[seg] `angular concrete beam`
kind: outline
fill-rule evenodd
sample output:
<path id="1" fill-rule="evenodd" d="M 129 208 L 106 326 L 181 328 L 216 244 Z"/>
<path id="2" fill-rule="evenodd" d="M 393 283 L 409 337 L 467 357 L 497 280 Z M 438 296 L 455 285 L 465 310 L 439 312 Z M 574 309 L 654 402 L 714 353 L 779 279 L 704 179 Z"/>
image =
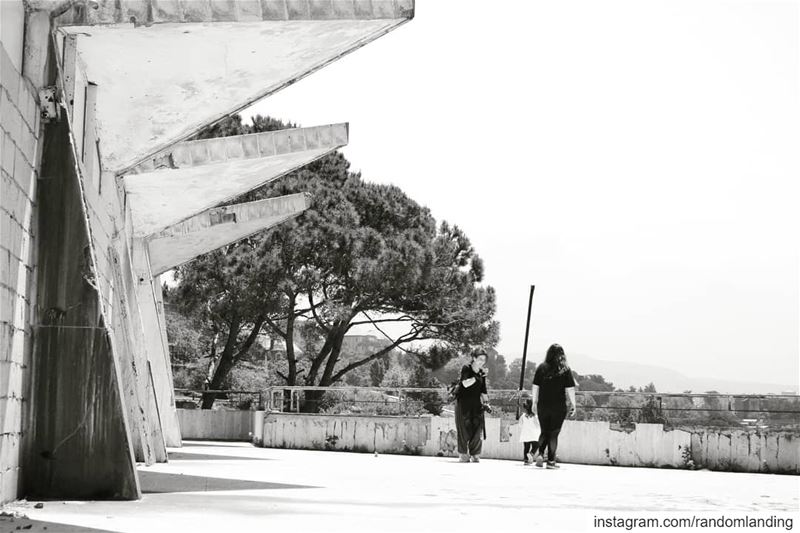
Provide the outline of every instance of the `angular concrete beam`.
<path id="1" fill-rule="evenodd" d="M 127 174 L 138 174 L 151 172 L 161 169 L 182 169 L 210 164 L 250 159 L 265 158 L 289 153 L 322 149 L 336 149 L 347 144 L 349 137 L 349 123 L 338 123 L 329 125 L 301 128 L 294 128 L 251 134 L 206 139 L 179 143 L 157 153 L 131 169 Z"/>
<path id="2" fill-rule="evenodd" d="M 91 25 L 133 23 L 139 25 L 186 22 L 190 23 L 301 20 L 376 19 L 410 17 L 414 11 L 414 0 L 192 0 L 188 2 L 184 0 L 100 0 L 95 2 L 78 1 L 55 17 L 56 23 L 61 26 L 70 25 Z M 58 5 L 64 5 L 63 0 L 30 0 L 29 5 L 35 9 L 51 11 Z"/>
<path id="3" fill-rule="evenodd" d="M 216 22 L 212 24 L 156 24 L 149 27 L 135 27 L 131 25 L 68 26 L 57 29 L 58 35 L 76 35 L 78 64 L 84 67 L 86 80 L 97 86 L 96 102 L 96 127 L 103 169 L 118 175 L 127 173 L 132 167 L 218 121 L 280 90 L 407 22 L 412 14 L 392 18 L 358 18 L 354 7 L 354 19 L 296 19 L 247 22 Z M 386 9 L 386 15 L 407 13 L 400 8 Z M 199 5 L 203 2 L 182 2 L 180 6 Z M 377 1 L 372 9 L 389 5 Z M 316 2 L 302 4 L 309 10 Z"/>
<path id="4" fill-rule="evenodd" d="M 166 325 L 160 281 L 158 277 L 152 275 L 146 244 L 143 239 L 133 239 L 131 245 L 131 260 L 133 273 L 136 279 L 134 283 L 139 316 L 144 334 L 144 347 L 148 368 L 144 371 L 148 376 L 155 399 L 157 413 L 166 447 L 181 447 L 181 437 L 176 408 L 170 356 L 166 332 Z M 157 458 L 158 462 L 165 462 L 166 456 L 163 461 Z"/>
<path id="5" fill-rule="evenodd" d="M 154 160 L 134 169 L 142 173 L 125 175 L 124 184 L 132 219 L 134 237 L 147 237 L 229 200 L 311 162 L 346 144 L 348 137 L 347 123 L 320 127 L 291 129 L 257 134 L 182 143 Z M 165 167 L 150 170 L 157 164 Z"/>
<path id="6" fill-rule="evenodd" d="M 272 227 L 300 214 L 310 206 L 310 196 L 304 193 L 291 195 L 211 209 L 154 235 L 148 242 L 150 259 L 153 276 L 159 275 L 198 256 L 230 244 L 258 232 Z"/>

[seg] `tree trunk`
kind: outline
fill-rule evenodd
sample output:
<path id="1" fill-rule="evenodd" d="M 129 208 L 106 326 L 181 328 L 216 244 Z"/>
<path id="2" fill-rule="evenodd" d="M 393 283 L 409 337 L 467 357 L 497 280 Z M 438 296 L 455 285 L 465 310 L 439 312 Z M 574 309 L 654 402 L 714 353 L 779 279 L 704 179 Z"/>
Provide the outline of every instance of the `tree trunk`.
<path id="1" fill-rule="evenodd" d="M 288 365 L 287 386 L 295 386 L 297 379 L 297 367 L 293 341 L 294 335 L 294 329 L 295 317 L 291 314 L 287 320 L 287 326 L 285 340 L 286 355 Z M 292 299 L 291 304 L 291 308 L 294 309 L 294 300 Z"/>
<path id="2" fill-rule="evenodd" d="M 240 330 L 240 324 L 237 318 L 230 325 L 226 342 L 224 349 L 215 368 L 213 376 L 209 384 L 209 389 L 218 391 L 233 366 L 233 362 L 235 351 L 235 343 Z M 204 393 L 202 398 L 201 409 L 211 409 L 216 399 L 217 393 Z"/>

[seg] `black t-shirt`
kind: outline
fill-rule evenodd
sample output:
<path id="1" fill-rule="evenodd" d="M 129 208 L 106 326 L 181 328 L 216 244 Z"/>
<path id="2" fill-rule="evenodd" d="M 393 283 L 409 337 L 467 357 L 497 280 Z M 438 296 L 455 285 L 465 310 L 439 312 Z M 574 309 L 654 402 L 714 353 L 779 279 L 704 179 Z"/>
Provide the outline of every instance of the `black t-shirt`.
<path id="1" fill-rule="evenodd" d="M 539 386 L 539 390 L 537 406 L 538 409 L 555 410 L 566 410 L 566 388 L 575 387 L 574 381 L 571 369 L 567 368 L 562 374 L 554 375 L 547 375 L 546 369 L 545 365 L 540 365 L 535 372 L 533 383 Z"/>
<path id="2" fill-rule="evenodd" d="M 486 377 L 481 373 L 476 373 L 473 369 L 471 365 L 464 365 L 461 370 L 460 379 L 461 382 L 470 378 L 475 378 L 476 382 L 468 387 L 464 387 L 462 383 L 460 392 L 458 398 L 458 402 L 464 409 L 472 411 L 481 411 L 481 394 L 487 394 Z"/>

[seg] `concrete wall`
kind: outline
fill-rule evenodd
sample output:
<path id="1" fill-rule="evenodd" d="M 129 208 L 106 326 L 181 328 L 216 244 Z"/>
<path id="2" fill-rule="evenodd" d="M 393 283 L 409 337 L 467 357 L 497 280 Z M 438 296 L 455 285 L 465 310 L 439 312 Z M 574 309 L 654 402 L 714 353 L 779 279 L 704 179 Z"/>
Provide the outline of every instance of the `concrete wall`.
<path id="1" fill-rule="evenodd" d="M 33 225 L 36 193 L 36 170 L 38 166 L 39 123 L 36 90 L 22 75 L 24 7 L 21 0 L 2 0 L 0 4 L 0 154 L 2 161 L 0 176 L 0 504 L 17 498 L 20 475 L 23 408 L 28 398 L 32 337 L 31 321 L 34 268 L 31 251 L 35 238 Z"/>
<path id="2" fill-rule="evenodd" d="M 177 409 L 181 435 L 184 439 L 249 441 L 254 433 L 254 422 L 256 418 L 263 419 L 263 412 L 219 410 L 187 409 Z"/>
<path id="3" fill-rule="evenodd" d="M 558 449 L 559 460 L 569 463 L 649 467 L 696 468 L 704 467 L 715 470 L 799 474 L 800 470 L 800 439 L 792 433 L 782 432 L 715 431 L 710 429 L 686 430 L 664 430 L 661 424 L 638 424 L 630 431 L 612 429 L 608 422 L 567 421 L 562 431 Z M 265 447 L 300 449 L 325 449 L 349 451 L 457 456 L 455 422 L 454 418 L 424 417 L 338 416 L 276 413 L 259 414 L 255 426 L 264 426 L 255 442 Z M 521 460 L 522 446 L 518 441 L 518 423 L 490 417 L 487 422 L 483 453 L 485 458 Z"/>

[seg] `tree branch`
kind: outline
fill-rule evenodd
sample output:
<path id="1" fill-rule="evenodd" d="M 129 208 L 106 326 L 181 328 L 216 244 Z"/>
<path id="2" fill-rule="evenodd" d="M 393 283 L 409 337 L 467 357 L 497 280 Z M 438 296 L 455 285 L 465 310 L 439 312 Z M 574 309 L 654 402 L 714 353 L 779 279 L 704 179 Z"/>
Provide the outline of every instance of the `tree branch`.
<path id="1" fill-rule="evenodd" d="M 287 333 L 281 330 L 277 324 L 271 319 L 269 317 L 265 317 L 265 322 L 269 325 L 272 330 L 285 340 L 287 335 Z"/>
<path id="2" fill-rule="evenodd" d="M 372 324 L 394 322 L 404 322 L 415 321 L 416 319 L 407 315 L 393 319 L 386 319 L 358 321 L 350 323 L 350 327 L 366 324 Z M 362 311 L 362 314 L 368 315 Z"/>
<path id="3" fill-rule="evenodd" d="M 324 301 L 317 305 L 314 304 L 313 299 L 313 291 L 309 291 L 308 294 L 309 302 L 311 305 L 311 311 L 317 323 L 326 333 L 326 334 L 330 332 L 330 326 L 325 323 L 318 315 L 316 312 L 316 306 L 321 305 L 325 302 Z"/>
<path id="4" fill-rule="evenodd" d="M 344 367 L 332 377 L 331 382 L 334 383 L 340 379 L 348 372 L 381 357 L 385 355 L 395 348 L 399 347 L 401 344 L 420 339 L 419 335 L 420 331 L 415 331 L 400 337 L 388 346 L 365 358 L 354 362 Z"/>
<path id="5" fill-rule="evenodd" d="M 243 343 L 234 357 L 235 362 L 236 361 L 240 360 L 243 355 L 247 353 L 252 346 L 256 340 L 265 320 L 265 316 L 260 316 L 256 320 L 252 329 L 248 336 Z"/>

